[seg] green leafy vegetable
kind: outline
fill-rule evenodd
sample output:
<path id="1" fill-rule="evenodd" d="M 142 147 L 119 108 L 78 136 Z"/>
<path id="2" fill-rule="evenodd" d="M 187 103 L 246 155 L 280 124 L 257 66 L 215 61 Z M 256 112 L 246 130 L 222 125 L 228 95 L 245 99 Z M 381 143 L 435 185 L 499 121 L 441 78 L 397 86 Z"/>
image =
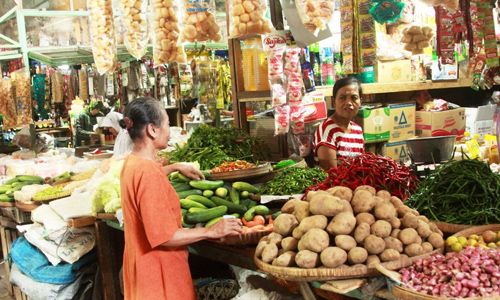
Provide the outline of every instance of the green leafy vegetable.
<path id="1" fill-rule="evenodd" d="M 270 181 L 262 189 L 261 193 L 265 195 L 284 195 L 299 194 L 304 192 L 309 187 L 325 180 L 328 175 L 321 169 L 316 167 L 314 168 L 308 168 L 290 167 L 281 171 Z"/>

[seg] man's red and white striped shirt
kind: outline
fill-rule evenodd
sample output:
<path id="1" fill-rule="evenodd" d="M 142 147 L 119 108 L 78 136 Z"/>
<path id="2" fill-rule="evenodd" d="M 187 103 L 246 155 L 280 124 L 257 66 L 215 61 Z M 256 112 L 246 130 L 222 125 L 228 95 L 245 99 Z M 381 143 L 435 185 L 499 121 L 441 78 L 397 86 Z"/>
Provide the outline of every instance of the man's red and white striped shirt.
<path id="1" fill-rule="evenodd" d="M 329 118 L 321 123 L 315 132 L 314 141 L 314 151 L 316 159 L 317 157 L 317 151 L 320 146 L 325 146 L 337 151 L 337 158 L 344 157 L 354 157 L 364 153 L 364 141 L 362 128 L 357 124 L 351 121 L 350 124 L 350 132 L 348 133 L 344 131 L 341 127 L 336 124 L 333 118 Z"/>

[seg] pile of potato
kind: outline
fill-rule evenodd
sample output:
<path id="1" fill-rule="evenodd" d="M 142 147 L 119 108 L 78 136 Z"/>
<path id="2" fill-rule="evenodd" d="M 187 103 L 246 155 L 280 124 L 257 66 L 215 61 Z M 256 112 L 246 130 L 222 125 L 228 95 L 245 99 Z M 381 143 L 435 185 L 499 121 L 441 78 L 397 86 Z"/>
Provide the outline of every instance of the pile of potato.
<path id="1" fill-rule="evenodd" d="M 187 59 L 183 46 L 179 42 L 180 30 L 178 17 L 179 9 L 173 0 L 154 0 L 152 1 L 154 16 L 154 28 L 155 38 L 153 51 L 154 61 L 156 65 L 174 62 L 184 63 Z"/>
<path id="2" fill-rule="evenodd" d="M 265 13 L 267 6 L 265 1 L 259 0 L 230 0 L 231 28 L 230 35 L 234 38 L 240 37 L 246 35 L 271 33 L 271 28 L 270 21 L 265 17 Z"/>
<path id="3" fill-rule="evenodd" d="M 337 186 L 326 191 L 309 192 L 306 201 L 291 199 L 283 206 L 281 215 L 276 218 L 273 231 L 270 235 L 263 237 L 257 246 L 255 255 L 264 262 L 277 266 L 286 267 L 314 268 L 319 267 L 335 268 L 361 265 L 369 267 L 376 263 L 393 261 L 425 254 L 444 247 L 442 232 L 424 216 L 420 216 L 418 212 L 404 205 L 400 199 L 383 190 L 377 192 L 372 186 L 360 186 L 353 192 L 350 188 Z"/>
<path id="4" fill-rule="evenodd" d="M 116 49 L 113 20 L 112 0 L 89 0 L 90 17 L 92 40 L 92 48 L 95 64 L 99 73 L 104 74 L 108 72 L 113 72 L 115 69 L 117 64 L 116 53 Z"/>
<path id="5" fill-rule="evenodd" d="M 208 8 L 204 8 L 190 0 L 185 0 L 184 3 L 185 7 L 185 11 L 182 34 L 183 41 L 194 42 L 202 42 L 210 40 L 214 41 L 218 41 L 221 39 L 220 30 L 213 13 L 208 10 Z"/>
<path id="6" fill-rule="evenodd" d="M 123 20 L 126 31 L 125 38 L 125 44 L 129 53 L 133 56 L 138 59 L 145 55 L 148 40 L 146 10 L 147 12 L 147 1 L 143 0 L 122 0 L 120 1 L 124 16 Z"/>

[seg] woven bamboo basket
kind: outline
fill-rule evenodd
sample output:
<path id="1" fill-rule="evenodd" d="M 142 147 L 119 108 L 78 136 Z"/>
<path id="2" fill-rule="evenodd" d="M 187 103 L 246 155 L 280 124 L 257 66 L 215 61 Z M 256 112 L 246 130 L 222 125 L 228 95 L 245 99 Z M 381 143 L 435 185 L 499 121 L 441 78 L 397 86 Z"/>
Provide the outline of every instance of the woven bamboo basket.
<path id="1" fill-rule="evenodd" d="M 275 266 L 265 263 L 257 257 L 254 257 L 254 261 L 259 269 L 275 277 L 287 280 L 296 281 L 319 281 L 345 279 L 353 278 L 370 277 L 380 275 L 379 271 L 373 267 L 362 266 L 341 268 L 320 268 L 306 269 L 295 267 L 281 267 Z M 416 260 L 427 257 L 435 253 L 442 253 L 442 248 L 426 254 L 410 258 L 402 259 L 395 261 L 383 263 L 381 265 L 388 270 L 397 270 L 409 266 Z"/>
<path id="2" fill-rule="evenodd" d="M 421 293 L 399 286 L 393 286 L 392 293 L 395 298 L 399 300 L 449 300 L 453 299 L 468 300 L 480 300 L 478 299 L 487 300 L 491 300 L 495 299 L 498 300 L 500 296 L 482 297 L 459 298 L 438 297 L 425 294 Z"/>
<path id="3" fill-rule="evenodd" d="M 254 245 L 258 244 L 258 243 L 262 237 L 266 236 L 272 232 L 272 230 L 267 230 L 265 231 L 261 231 L 242 234 L 238 235 L 234 235 L 225 237 L 218 240 L 214 240 L 214 242 L 232 246 L 247 246 Z"/>
<path id="4" fill-rule="evenodd" d="M 224 180 L 228 181 L 241 180 L 245 180 L 262 176 L 266 175 L 272 171 L 272 167 L 270 163 L 266 163 L 253 168 L 233 171 L 221 173 L 210 173 L 210 180 Z"/>
<path id="5" fill-rule="evenodd" d="M 15 201 L 15 206 L 20 210 L 24 212 L 30 212 L 35 209 L 39 206 L 40 206 L 40 203 L 34 203 L 36 202 L 30 203 L 24 203 L 19 201 Z"/>
<path id="6" fill-rule="evenodd" d="M 433 221 L 433 222 L 445 235 L 449 235 L 454 234 L 458 232 L 474 226 L 475 225 L 470 225 L 454 224 L 441 222 L 437 221 Z"/>
<path id="7" fill-rule="evenodd" d="M 0 202 L 0 207 L 14 207 L 15 205 L 15 203 L 13 202 Z"/>
<path id="8" fill-rule="evenodd" d="M 494 232 L 500 231 L 500 224 L 491 224 L 489 225 L 475 226 L 460 231 L 452 235 L 457 237 L 462 236 L 467 237 L 473 234 L 481 234 L 486 231 L 489 230 L 496 231 Z"/>

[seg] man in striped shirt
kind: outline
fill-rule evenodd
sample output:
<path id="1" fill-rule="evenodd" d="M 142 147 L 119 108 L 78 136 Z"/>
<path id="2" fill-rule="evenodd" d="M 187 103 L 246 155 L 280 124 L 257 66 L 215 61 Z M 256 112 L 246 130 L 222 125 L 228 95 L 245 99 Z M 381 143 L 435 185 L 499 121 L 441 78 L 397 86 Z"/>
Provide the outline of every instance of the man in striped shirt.
<path id="1" fill-rule="evenodd" d="M 314 137 L 314 152 L 316 160 L 323 169 L 328 170 L 333 167 L 337 167 L 337 158 L 357 156 L 364 152 L 364 141 L 362 128 L 351 120 L 357 115 L 361 104 L 362 89 L 360 83 L 355 77 L 348 77 L 338 80 L 335 84 L 333 90 L 333 104 L 335 111 L 333 115 L 319 125 Z"/>

